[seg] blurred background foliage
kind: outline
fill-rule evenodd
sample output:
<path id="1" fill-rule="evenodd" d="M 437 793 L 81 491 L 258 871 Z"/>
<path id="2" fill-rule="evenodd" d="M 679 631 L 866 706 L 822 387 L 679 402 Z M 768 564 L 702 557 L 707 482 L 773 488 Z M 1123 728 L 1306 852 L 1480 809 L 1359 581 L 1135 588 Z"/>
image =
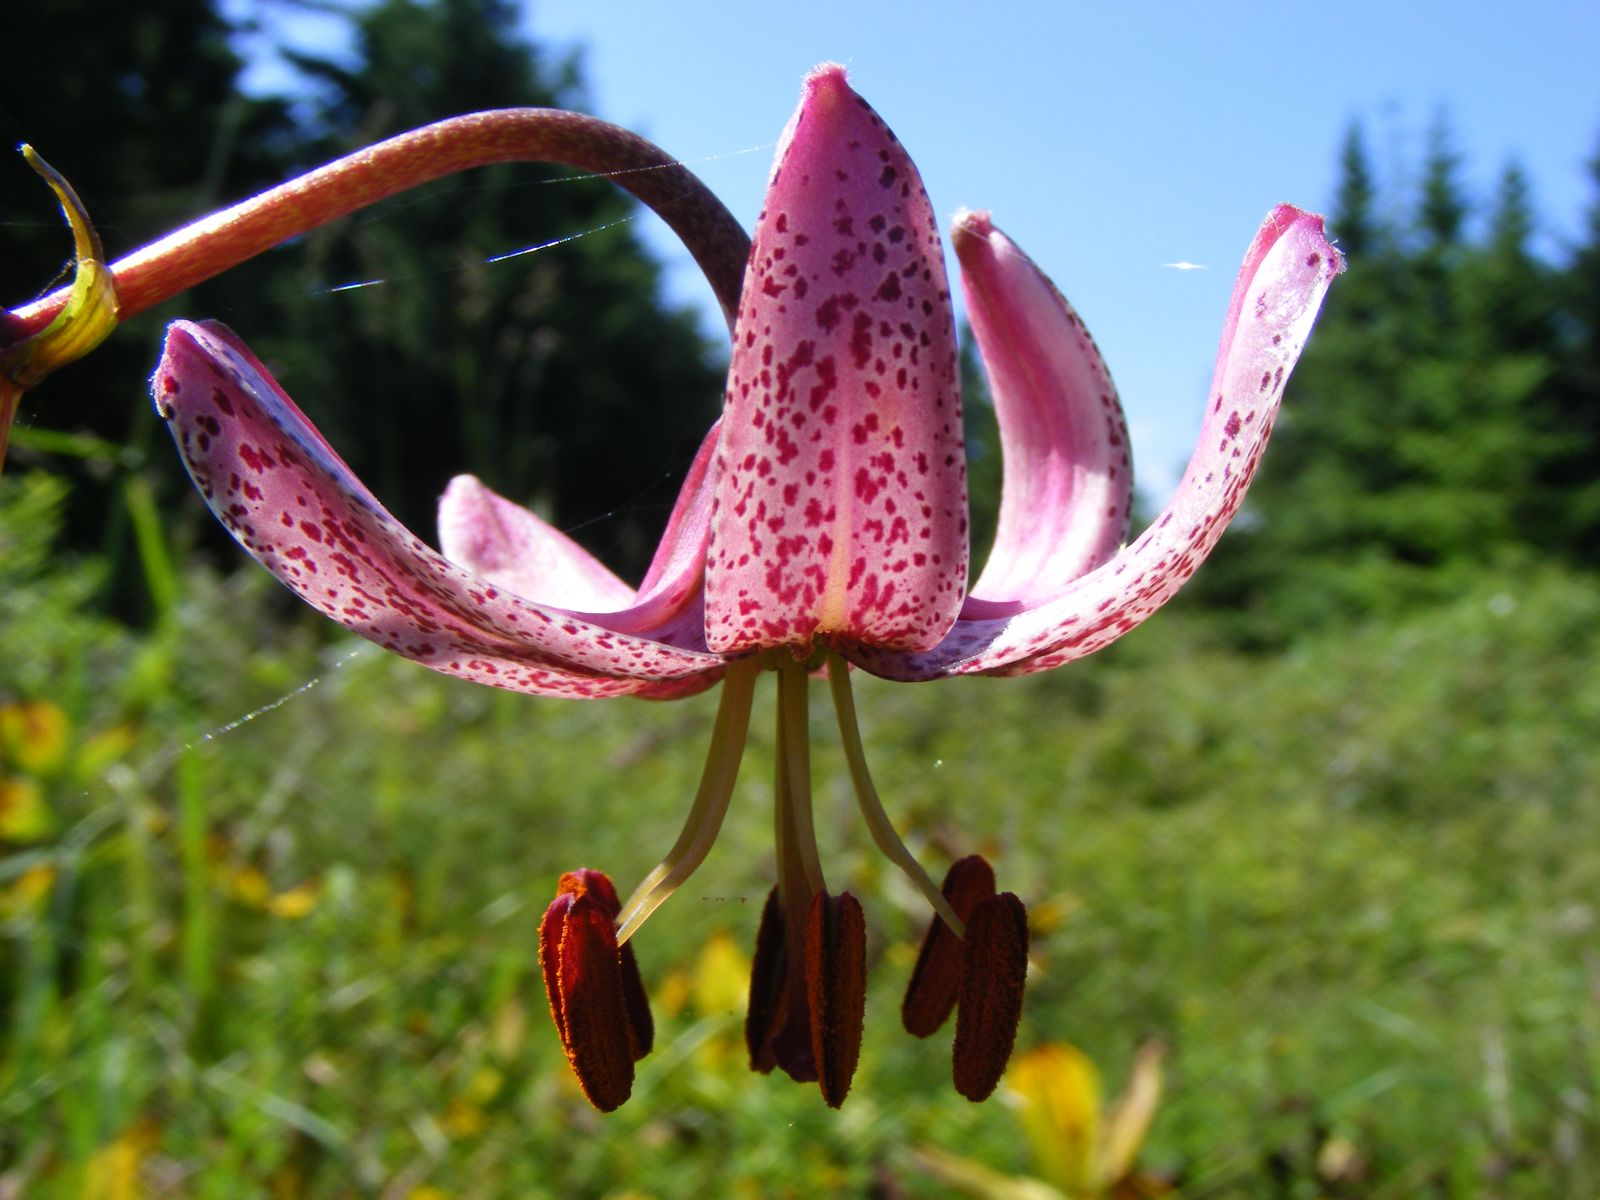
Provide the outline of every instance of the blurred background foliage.
<path id="1" fill-rule="evenodd" d="M 221 542 L 130 384 L 148 372 L 166 313 L 149 313 L 33 394 L 0 489 L 0 1197 L 1053 1196 L 1590 1196 L 1600 1187 L 1600 670 L 1600 157 L 1589 225 L 1557 263 L 1529 251 L 1537 204 L 1514 162 L 1479 213 L 1442 119 L 1410 192 L 1378 187 L 1359 126 L 1346 131 L 1332 223 L 1351 260 L 1299 370 L 1250 506 L 1180 603 L 1125 644 L 1059 674 L 916 689 L 861 683 L 875 770 L 892 811 L 932 869 L 979 848 L 1030 903 L 1036 929 L 1020 1081 L 997 1102 L 974 1108 L 948 1089 L 948 1046 L 910 1042 L 894 1013 L 927 914 L 859 834 L 832 738 L 817 730 L 818 823 L 836 876 L 868 901 L 873 984 L 862 1070 L 844 1112 L 745 1067 L 738 1031 L 757 903 L 770 881 L 763 714 L 724 843 L 637 942 L 663 1030 L 629 1106 L 603 1121 L 577 1095 L 546 1017 L 534 954 L 535 923 L 558 874 L 583 859 L 633 880 L 670 841 L 697 776 L 713 703 L 542 704 L 446 681 L 333 634 Z M 721 352 L 659 299 L 659 273 L 628 228 L 631 200 L 530 167 L 478 172 L 387 203 L 244 268 L 191 304 L 245 328 L 260 353 L 326 398 L 329 436 L 409 524 L 429 529 L 445 463 L 465 463 L 636 575 L 718 396 Z M 119 254 L 224 200 L 403 127 L 489 104 L 584 104 L 579 70 L 515 39 L 503 0 L 386 0 L 358 11 L 355 62 L 300 61 L 307 89 L 292 102 L 241 97 L 227 24 L 206 0 L 169 0 L 158 10 L 68 0 L 9 13 L 8 36 L 31 49 L 0 77 L 0 119 L 63 166 L 86 198 L 119 197 L 107 248 Z M 0 259 L 10 300 L 58 272 L 67 243 L 44 189 L 21 170 L 0 172 Z M 1154 1040 L 1165 1044 L 1162 1097 L 1138 1169 L 1071 1156 L 1104 1136 L 1098 1079 L 1147 1079 Z M 966 364 L 977 526 L 992 520 L 999 455 L 978 369 Z M 598 229 L 511 272 L 487 270 L 481 246 L 519 247 Z M 13 128 L 23 97 L 49 85 L 48 127 Z"/>

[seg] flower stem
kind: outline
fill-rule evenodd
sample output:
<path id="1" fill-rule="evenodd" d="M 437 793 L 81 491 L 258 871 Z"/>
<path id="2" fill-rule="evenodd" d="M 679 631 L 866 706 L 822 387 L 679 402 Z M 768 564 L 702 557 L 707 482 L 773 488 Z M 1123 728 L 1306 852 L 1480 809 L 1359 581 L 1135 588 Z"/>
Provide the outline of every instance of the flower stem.
<path id="1" fill-rule="evenodd" d="M 939 888 L 918 863 L 895 831 L 883 807 L 868 769 L 858 725 L 847 664 L 841 656 L 831 652 L 828 656 L 828 675 L 843 747 L 862 814 L 879 849 L 902 870 L 956 936 L 964 936 L 964 926 L 942 894 Z"/>
<path id="2" fill-rule="evenodd" d="M 409 131 L 337 160 L 187 226 L 110 264 L 124 320 L 287 240 L 402 191 L 469 168 L 505 162 L 552 162 L 606 175 L 655 210 L 680 237 L 705 272 L 732 327 L 750 240 L 737 221 L 693 173 L 647 140 L 596 118 L 555 109 L 520 108 L 492 110 L 456 117 Z M 26 335 L 44 327 L 67 305 L 70 289 L 64 288 L 12 312 L 11 333 Z"/>
<path id="3" fill-rule="evenodd" d="M 746 740 L 755 680 L 762 667 L 758 656 L 735 661 L 728 666 L 705 766 L 692 808 L 675 843 L 660 864 L 650 872 L 630 896 L 618 917 L 617 939 L 623 945 L 643 923 L 703 862 L 720 830 L 730 802 Z"/>

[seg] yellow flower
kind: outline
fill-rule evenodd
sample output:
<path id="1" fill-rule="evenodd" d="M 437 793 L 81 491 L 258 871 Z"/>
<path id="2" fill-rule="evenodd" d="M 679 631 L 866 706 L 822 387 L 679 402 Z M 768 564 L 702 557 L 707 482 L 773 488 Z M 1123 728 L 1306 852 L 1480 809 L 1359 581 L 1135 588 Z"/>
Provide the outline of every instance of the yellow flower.
<path id="1" fill-rule="evenodd" d="M 227 858 L 217 865 L 216 877 L 219 888 L 232 899 L 248 908 L 259 910 L 284 919 L 302 919 L 315 909 L 320 893 L 320 884 L 315 880 L 307 880 L 283 891 L 275 892 L 265 873 L 255 866 Z"/>
<path id="2" fill-rule="evenodd" d="M 55 831 L 57 822 L 50 803 L 48 788 L 58 785 L 68 773 L 80 783 L 87 783 L 127 752 L 136 737 L 131 725 L 115 726 L 74 745 L 72 721 L 60 706 L 45 700 L 22 700 L 0 704 L 0 841 L 20 844 L 44 841 Z"/>
<path id="3" fill-rule="evenodd" d="M 142 1167 L 145 1160 L 160 1141 L 160 1129 L 148 1119 L 140 1119 L 119 1137 L 96 1151 L 86 1167 L 82 1194 L 85 1200 L 137 1200 L 146 1194 L 141 1182 Z"/>
<path id="4" fill-rule="evenodd" d="M 1092 1062 L 1077 1049 L 1066 1044 L 1041 1046 L 1019 1059 L 1010 1084 L 1022 1099 L 1022 1117 L 1041 1175 L 1068 1196 L 1103 1196 L 1132 1174 L 1135 1160 L 1149 1130 L 1160 1095 L 1162 1046 L 1151 1042 L 1139 1050 L 1126 1088 L 1109 1109 L 1103 1111 L 1099 1073 Z"/>
<path id="5" fill-rule="evenodd" d="M 40 786 L 30 778 L 0 779 L 0 840 L 16 843 L 36 842 L 48 836 L 54 823 Z"/>
<path id="6" fill-rule="evenodd" d="M 18 770 L 33 775 L 50 775 L 63 764 L 68 744 L 69 720 L 61 708 L 46 701 L 28 701 L 0 705 L 0 744 L 3 748 L 6 760 Z"/>
<path id="7" fill-rule="evenodd" d="M 1136 1172 L 1134 1166 L 1160 1100 L 1162 1046 L 1153 1042 L 1139 1049 L 1126 1088 L 1108 1109 L 1103 1107 L 1100 1075 L 1091 1060 L 1071 1045 L 1047 1044 L 1022 1055 L 1011 1069 L 1007 1083 L 1020 1101 L 1018 1113 L 1033 1153 L 1036 1178 L 1022 1179 L 1002 1175 L 970 1160 L 927 1146 L 916 1155 L 920 1164 L 942 1181 L 983 1200 L 1120 1200 L 1161 1195 L 1170 1190 L 1163 1181 Z"/>
<path id="8" fill-rule="evenodd" d="M 56 868 L 49 865 L 37 865 L 22 872 L 14 882 L 0 887 L 0 919 L 10 918 L 34 910 L 48 895 L 56 877 Z"/>
<path id="9" fill-rule="evenodd" d="M 300 919 L 310 914 L 315 908 L 319 893 L 319 886 L 315 880 L 309 880 L 272 896 L 265 903 L 266 909 L 273 915 L 288 919 Z"/>
<path id="10" fill-rule="evenodd" d="M 693 994 L 695 1005 L 701 1016 L 708 1017 L 742 1014 L 747 999 L 750 960 L 727 930 L 718 930 L 704 944 L 693 972 Z"/>

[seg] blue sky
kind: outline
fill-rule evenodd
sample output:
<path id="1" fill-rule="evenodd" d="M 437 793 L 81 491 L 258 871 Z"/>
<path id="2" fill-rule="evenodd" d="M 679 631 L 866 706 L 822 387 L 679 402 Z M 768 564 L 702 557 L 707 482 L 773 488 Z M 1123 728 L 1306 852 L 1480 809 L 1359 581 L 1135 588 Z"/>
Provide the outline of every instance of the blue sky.
<path id="1" fill-rule="evenodd" d="M 1132 2 L 1103 6 L 1024 0 L 966 4 L 810 0 L 789 4 L 639 0 L 539 0 L 524 12 L 524 30 L 537 41 L 582 49 L 594 111 L 649 136 L 695 168 L 747 226 L 755 218 L 776 139 L 794 106 L 804 71 L 826 59 L 845 63 L 854 85 L 893 127 L 920 167 L 937 213 L 986 207 L 1075 303 L 1100 342 L 1128 409 L 1141 483 L 1159 502 L 1191 446 L 1235 268 L 1258 222 L 1278 200 L 1324 212 L 1331 199 L 1337 145 L 1351 118 L 1363 120 L 1380 175 L 1400 189 L 1415 170 L 1425 129 L 1441 109 L 1449 114 L 1472 198 L 1487 201 L 1506 158 L 1517 157 L 1532 177 L 1544 252 L 1559 259 L 1593 197 L 1583 163 L 1600 148 L 1600 3 L 1532 0 L 1516 10 L 1502 3 L 1358 2 L 1335 5 Z M 652 221 L 646 235 L 673 264 L 673 294 L 704 305 L 715 328 L 710 296 L 667 231 Z"/>

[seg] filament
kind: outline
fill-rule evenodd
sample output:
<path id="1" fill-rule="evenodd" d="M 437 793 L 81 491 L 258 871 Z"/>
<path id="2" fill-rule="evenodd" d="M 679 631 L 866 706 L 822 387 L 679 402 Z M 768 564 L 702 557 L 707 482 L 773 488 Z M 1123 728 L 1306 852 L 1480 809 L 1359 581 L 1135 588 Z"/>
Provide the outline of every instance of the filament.
<path id="1" fill-rule="evenodd" d="M 959 937 L 964 936 L 964 926 L 939 889 L 900 839 L 883 807 L 870 775 L 858 726 L 847 664 L 836 652 L 828 655 L 828 675 L 843 747 L 861 811 L 874 841 L 887 858 L 902 870 L 949 928 Z"/>
<path id="2" fill-rule="evenodd" d="M 683 828 L 669 852 L 632 893 L 619 916 L 617 934 L 618 945 L 625 943 L 648 917 L 701 865 L 716 839 L 728 809 L 746 741 L 755 680 L 761 668 L 760 658 L 752 657 L 732 662 L 727 669 L 708 754 L 696 796 Z"/>

